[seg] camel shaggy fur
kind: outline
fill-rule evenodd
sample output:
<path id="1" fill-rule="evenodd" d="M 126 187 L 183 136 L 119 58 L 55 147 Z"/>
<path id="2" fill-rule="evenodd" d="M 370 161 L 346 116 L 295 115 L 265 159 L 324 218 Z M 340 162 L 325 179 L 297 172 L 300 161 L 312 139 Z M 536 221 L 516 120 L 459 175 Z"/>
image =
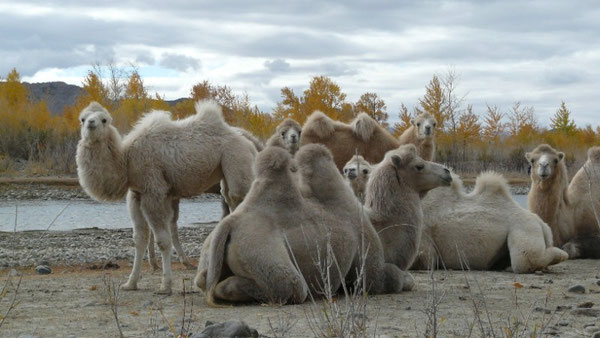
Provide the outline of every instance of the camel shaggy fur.
<path id="1" fill-rule="evenodd" d="M 419 156 L 427 161 L 434 161 L 436 147 L 435 146 L 435 131 L 437 124 L 437 122 L 433 116 L 427 112 L 423 112 L 410 120 L 411 126 L 403 132 L 399 139 L 400 144 L 414 144 L 417 148 Z"/>
<path id="2" fill-rule="evenodd" d="M 507 263 L 505 258 L 510 258 L 510 264 L 514 273 L 526 273 L 544 269 L 550 265 L 559 263 L 567 259 L 568 255 L 562 250 L 552 246 L 552 234 L 549 226 L 536 215 L 518 205 L 511 196 L 507 182 L 502 175 L 490 171 L 477 176 L 474 190 L 467 194 L 460 179 L 453 175 L 452 186 L 434 189 L 423 199 L 424 229 L 418 257 L 412 268 L 427 269 L 441 267 L 455 269 L 489 270 L 493 268 L 505 268 L 500 264 Z"/>
<path id="3" fill-rule="evenodd" d="M 301 145 L 313 143 L 319 143 L 325 145 L 332 152 L 336 166 L 341 173 L 344 166 L 356 153 L 363 156 L 365 160 L 371 163 L 377 163 L 381 161 L 387 151 L 397 148 L 401 144 L 387 130 L 378 124 L 375 120 L 365 113 L 360 114 L 349 124 L 347 124 L 333 120 L 320 111 L 315 111 L 309 117 L 304 125 L 301 140 Z"/>
<path id="4" fill-rule="evenodd" d="M 140 119 L 129 134 L 122 141 L 118 132 L 111 124 L 111 116 L 100 104 L 93 102 L 81 112 L 81 139 L 78 144 L 76 158 L 80 183 L 88 194 L 98 200 L 120 200 L 129 189 L 127 202 L 134 225 L 135 254 L 134 263 L 128 282 L 121 287 L 126 290 L 137 289 L 143 255 L 149 240 L 149 227 L 152 231 L 162 255 L 162 279 L 159 293 L 171 293 L 171 263 L 172 227 L 175 211 L 173 201 L 179 198 L 197 195 L 224 178 L 228 186 L 228 200 L 234 208 L 243 200 L 254 178 L 253 162 L 257 152 L 252 144 L 229 127 L 223 120 L 221 109 L 215 102 L 196 103 L 197 114 L 182 120 L 172 121 L 168 112 L 160 111 L 150 112 Z"/>
<path id="5" fill-rule="evenodd" d="M 296 121 L 290 118 L 287 118 L 279 124 L 276 128 L 275 133 L 271 136 L 267 142 L 267 146 L 276 146 L 281 147 L 289 151 L 293 155 L 296 153 L 299 147 L 302 128 Z"/>
<path id="6" fill-rule="evenodd" d="M 294 163 L 288 152 L 278 147 L 268 147 L 257 156 L 256 167 L 257 176 L 246 199 L 231 215 L 221 221 L 214 231 L 210 249 L 208 271 L 198 271 L 195 281 L 196 285 L 207 292 L 207 302 L 213 306 L 216 299 L 232 302 L 256 301 L 278 303 L 302 303 L 310 292 L 316 296 L 322 285 L 321 273 L 329 269 L 331 291 L 335 292 L 344 280 L 352 281 L 361 265 L 365 268 L 366 288 L 370 294 L 400 292 L 403 288 L 405 274 L 393 265 L 385 263 L 379 238 L 366 217 L 361 217 L 361 207 L 335 166 L 330 152 L 322 145 L 309 145 L 301 148 L 296 155 L 298 173 L 292 173 L 290 167 Z"/>
<path id="7" fill-rule="evenodd" d="M 387 153 L 383 161 L 374 167 L 367 186 L 365 205 L 369 210 L 370 219 L 378 233 L 383 245 L 386 262 L 395 264 L 402 270 L 408 269 L 412 264 L 417 254 L 417 250 L 420 244 L 423 225 L 423 214 L 421 197 L 433 188 L 445 185 L 450 185 L 452 178 L 449 170 L 441 165 L 424 160 L 418 156 L 416 147 L 410 143 Z"/>
<path id="8" fill-rule="evenodd" d="M 531 166 L 531 187 L 528 197 L 528 205 L 530 210 L 538 215 L 551 227 L 555 245 L 563 248 L 568 253 L 570 258 L 600 258 L 600 224 L 598 224 L 600 213 L 600 187 L 598 183 L 600 176 L 600 147 L 593 147 L 588 150 L 588 159 L 582 168 L 578 171 L 569 185 L 566 166 L 564 162 L 564 153 L 557 151 L 544 143 L 525 155 Z"/>
<path id="9" fill-rule="evenodd" d="M 347 182 L 352 189 L 355 195 L 361 203 L 364 203 L 364 199 L 366 187 L 366 184 L 369 178 L 372 168 L 371 164 L 365 160 L 362 156 L 356 155 L 347 163 L 346 163 L 343 169 L 343 174 Z"/>

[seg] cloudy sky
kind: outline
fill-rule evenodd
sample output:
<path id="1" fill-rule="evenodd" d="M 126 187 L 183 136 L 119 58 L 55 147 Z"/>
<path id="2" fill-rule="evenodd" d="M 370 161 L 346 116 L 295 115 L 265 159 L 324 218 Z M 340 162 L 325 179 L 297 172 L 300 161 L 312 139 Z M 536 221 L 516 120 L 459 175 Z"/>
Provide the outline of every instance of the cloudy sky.
<path id="1" fill-rule="evenodd" d="M 363 1 L 214 1 L 139 1 L 135 0 L 105 1 L 42 1 L 0 1 L 0 73 L 3 77 L 15 66 L 27 82 L 63 81 L 79 85 L 92 63 L 112 61 L 122 66 L 136 64 L 151 91 L 155 91 L 169 99 L 187 97 L 193 84 L 206 79 L 214 84 L 227 85 L 239 93 L 247 92 L 253 102 L 267 112 L 275 107 L 282 86 L 291 86 L 298 94 L 306 88 L 311 77 L 326 74 L 340 85 L 350 101 L 356 101 L 363 92 L 377 92 L 386 102 L 391 118 L 396 119 L 402 101 L 410 108 L 415 105 L 433 74 L 442 74 L 451 68 L 461 76 L 457 93 L 474 106 L 475 113 L 485 113 L 485 104 L 498 105 L 506 112 L 515 100 L 534 107 L 541 123 L 545 126 L 563 99 L 580 127 L 588 123 L 598 126 L 600 121 L 600 6 L 597 1 Z"/>

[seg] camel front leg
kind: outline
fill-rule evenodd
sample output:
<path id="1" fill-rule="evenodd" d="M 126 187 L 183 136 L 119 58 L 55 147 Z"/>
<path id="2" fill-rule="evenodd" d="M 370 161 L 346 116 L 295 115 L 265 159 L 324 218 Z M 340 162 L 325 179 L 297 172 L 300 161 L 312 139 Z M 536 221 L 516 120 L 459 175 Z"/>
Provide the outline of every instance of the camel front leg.
<path id="1" fill-rule="evenodd" d="M 136 290 L 138 281 L 139 281 L 141 272 L 141 264 L 144 256 L 144 252 L 149 242 L 149 228 L 143 217 L 140 206 L 140 198 L 139 194 L 129 191 L 127 195 L 127 204 L 131 219 L 132 219 L 134 228 L 133 231 L 133 235 L 135 246 L 135 250 L 134 263 L 128 281 L 120 287 L 124 290 Z"/>

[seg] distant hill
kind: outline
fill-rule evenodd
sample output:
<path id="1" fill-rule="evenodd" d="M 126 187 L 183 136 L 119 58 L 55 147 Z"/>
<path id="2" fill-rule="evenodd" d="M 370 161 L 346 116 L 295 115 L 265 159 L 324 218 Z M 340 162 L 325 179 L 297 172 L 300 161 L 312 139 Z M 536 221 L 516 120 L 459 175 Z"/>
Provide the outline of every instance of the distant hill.
<path id="1" fill-rule="evenodd" d="M 84 91 L 82 87 L 61 82 L 28 83 L 24 81 L 24 84 L 29 91 L 31 100 L 35 102 L 44 99 L 50 111 L 54 115 L 58 115 L 63 113 L 65 107 L 74 104 L 79 96 L 83 94 Z M 180 98 L 175 100 L 164 100 L 171 106 L 173 106 L 187 98 Z"/>

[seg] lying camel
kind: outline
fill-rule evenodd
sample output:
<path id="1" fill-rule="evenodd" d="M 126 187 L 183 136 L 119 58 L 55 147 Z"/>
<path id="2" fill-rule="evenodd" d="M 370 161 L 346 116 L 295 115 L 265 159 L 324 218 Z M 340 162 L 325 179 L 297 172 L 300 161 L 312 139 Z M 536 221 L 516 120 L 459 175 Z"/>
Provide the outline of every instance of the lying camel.
<path id="1" fill-rule="evenodd" d="M 417 254 L 417 250 L 420 244 L 423 225 L 423 214 L 421 197 L 430 190 L 437 187 L 451 184 L 452 178 L 449 170 L 443 166 L 429 161 L 425 161 L 417 155 L 417 150 L 414 145 L 408 144 L 388 152 L 382 162 L 376 165 L 367 184 L 365 205 L 369 210 L 370 219 L 378 233 L 383 245 L 386 262 L 395 264 L 402 270 L 408 269 L 412 264 Z"/>
<path id="2" fill-rule="evenodd" d="M 433 116 L 427 112 L 423 112 L 410 120 L 411 126 L 406 130 L 402 134 L 399 138 L 399 144 L 413 144 L 417 147 L 417 151 L 420 157 L 427 161 L 434 161 L 435 153 L 435 131 L 437 124 L 437 122 Z"/>
<path id="3" fill-rule="evenodd" d="M 232 302 L 244 302 L 253 301 L 277 303 L 302 303 L 310 292 L 315 296 L 323 285 L 322 272 L 328 273 L 330 290 L 334 293 L 344 280 L 355 281 L 362 265 L 365 269 L 366 289 L 370 294 L 401 292 L 406 275 L 395 266 L 385 263 L 379 238 L 366 217 L 361 217 L 360 206 L 334 165 L 331 154 L 326 148 L 320 145 L 309 145 L 301 148 L 296 155 L 298 170 L 297 175 L 289 171 L 293 161 L 289 153 L 279 147 L 268 147 L 257 156 L 256 167 L 257 176 L 246 199 L 231 215 L 221 221 L 214 231 L 210 249 L 208 271 L 199 270 L 195 280 L 196 285 L 207 292 L 207 302 L 213 306 L 216 299 Z"/>
<path id="4" fill-rule="evenodd" d="M 459 177 L 454 175 L 452 186 L 436 189 L 428 193 L 423 200 L 424 228 L 418 257 L 412 268 L 417 269 L 427 269 L 441 267 L 455 269 L 487 270 L 506 267 L 509 263 L 514 273 L 526 273 L 544 269 L 551 265 L 556 264 L 568 259 L 567 252 L 552 246 L 552 234 L 549 226 L 536 215 L 520 207 L 511 196 L 507 182 L 502 175 L 490 171 L 478 175 L 473 192 L 467 194 Z"/>
<path id="5" fill-rule="evenodd" d="M 355 155 L 351 160 L 346 163 L 343 169 L 343 174 L 347 182 L 360 202 L 364 204 L 364 199 L 366 188 L 366 184 L 369 178 L 372 168 L 371 164 L 365 160 L 361 155 Z"/>
<path id="6" fill-rule="evenodd" d="M 531 187 L 528 197 L 528 208 L 539 216 L 551 227 L 555 246 L 561 247 L 568 253 L 570 258 L 600 258 L 600 227 L 599 223 L 600 201 L 600 187 L 598 183 L 600 176 L 600 147 L 593 147 L 588 150 L 588 159 L 569 184 L 567 170 L 564 159 L 564 153 L 557 151 L 547 144 L 541 144 L 531 152 L 525 154 L 531 166 Z"/>
<path id="7" fill-rule="evenodd" d="M 376 163 L 380 162 L 388 151 L 397 148 L 401 144 L 387 130 L 378 124 L 375 120 L 365 113 L 359 114 L 349 125 L 341 122 L 335 121 L 328 117 L 320 111 L 315 111 L 309 117 L 304 125 L 300 144 L 303 145 L 313 143 L 319 143 L 324 145 L 332 152 L 337 169 L 341 172 L 345 164 L 357 153 L 370 163 Z"/>

